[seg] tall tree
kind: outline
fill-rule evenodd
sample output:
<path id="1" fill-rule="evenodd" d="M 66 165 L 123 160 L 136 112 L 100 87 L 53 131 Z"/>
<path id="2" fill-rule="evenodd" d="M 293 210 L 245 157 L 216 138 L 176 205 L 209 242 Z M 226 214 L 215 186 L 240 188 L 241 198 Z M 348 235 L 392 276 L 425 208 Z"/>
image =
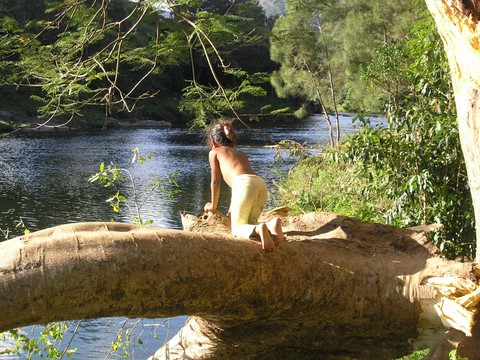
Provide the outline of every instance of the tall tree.
<path id="1" fill-rule="evenodd" d="M 362 71 L 371 61 L 379 50 L 386 46 L 393 46 L 396 42 L 404 43 L 408 38 L 408 28 L 419 20 L 417 14 L 421 13 L 424 4 L 412 6 L 412 0 L 403 0 L 392 2 L 377 0 L 366 1 L 360 0 L 348 1 L 343 3 L 343 12 L 347 15 L 342 19 L 331 19 L 334 21 L 338 21 L 342 24 L 343 30 L 340 34 L 343 45 L 343 59 L 346 80 L 344 86 L 345 102 L 344 107 L 352 109 L 362 109 L 376 112 L 383 111 L 384 99 L 378 92 L 369 92 L 364 91 L 369 88 L 369 83 L 363 80 L 361 76 Z"/>
<path id="2" fill-rule="evenodd" d="M 292 96 L 298 96 L 314 103 L 321 108 L 329 127 L 331 145 L 338 143 L 340 138 L 339 119 L 337 103 L 338 89 L 336 81 L 335 64 L 332 60 L 333 49 L 336 45 L 333 34 L 326 34 L 323 29 L 326 9 L 334 5 L 335 1 L 315 1 L 308 3 L 293 1 L 287 2 L 287 14 L 277 20 L 272 31 L 270 52 L 272 59 L 280 64 L 280 68 L 272 74 L 272 82 L 278 94 L 283 97 Z M 335 128 L 335 137 L 330 114 L 334 116 L 336 121 Z"/>
<path id="3" fill-rule="evenodd" d="M 385 96 L 382 92 L 370 91 L 370 83 L 362 78 L 362 72 L 384 46 L 393 46 L 398 42 L 402 43 L 408 40 L 408 25 L 414 24 L 422 7 L 412 7 L 410 0 L 388 3 L 380 1 L 365 1 L 361 0 L 345 2 L 332 0 L 311 0 L 307 1 L 289 0 L 287 4 L 287 13 L 276 21 L 271 38 L 271 58 L 280 64 L 280 69 L 273 74 L 272 81 L 280 96 L 296 95 L 323 106 L 323 111 L 334 113 L 338 108 L 344 111 L 356 111 L 383 112 L 386 101 Z M 395 97 L 402 89 L 395 89 Z M 406 86 L 398 81 L 395 86 Z"/>
<path id="4" fill-rule="evenodd" d="M 467 1 L 447 0 L 425 0 L 436 22 L 438 30 L 442 38 L 449 62 L 455 98 L 461 143 L 467 169 L 468 177 L 475 214 L 477 247 L 476 252 L 476 261 L 480 264 L 480 0 Z"/>

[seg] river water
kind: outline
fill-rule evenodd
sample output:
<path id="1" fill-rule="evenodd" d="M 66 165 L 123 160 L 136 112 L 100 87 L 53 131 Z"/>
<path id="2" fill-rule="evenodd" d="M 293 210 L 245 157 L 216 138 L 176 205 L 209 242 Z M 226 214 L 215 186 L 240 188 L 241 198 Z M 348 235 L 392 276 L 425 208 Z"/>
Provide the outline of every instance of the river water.
<path id="1" fill-rule="evenodd" d="M 101 163 L 113 163 L 130 171 L 134 176 L 136 188 L 143 192 L 150 189 L 149 182 L 156 177 L 161 179 L 174 173 L 181 192 L 172 199 L 158 192 L 148 197 L 141 211 L 144 220 L 152 220 L 154 226 L 181 229 L 180 211 L 195 214 L 200 213 L 210 196 L 210 171 L 208 161 L 208 150 L 201 132 L 175 128 L 162 129 L 145 129 L 111 130 L 100 132 L 84 132 L 72 134 L 38 133 L 26 135 L 11 135 L 0 140 L 0 241 L 21 234 L 24 228 L 34 231 L 62 224 L 87 221 L 114 221 L 131 222 L 131 213 L 127 210 L 118 215 L 113 212 L 106 200 L 116 192 L 112 189 L 88 182 L 89 176 L 97 172 Z M 76 333 L 69 347 L 78 349 L 72 359 L 98 359 L 119 358 L 123 355 L 122 347 L 112 353 L 108 350 L 119 334 L 130 333 L 129 343 L 124 343 L 130 358 L 144 359 L 151 355 L 178 331 L 186 319 L 186 315 L 169 319 L 146 320 L 117 318 L 82 321 L 76 330 L 77 322 L 70 322 L 71 328 L 66 334 L 64 343 L 69 343 L 71 334 Z M 239 129 L 239 148 L 248 155 L 256 172 L 265 179 L 269 188 L 273 188 L 276 180 L 287 172 L 294 161 L 284 154 L 285 162 L 275 162 L 275 150 L 264 146 L 270 144 L 265 138 L 251 131 Z M 321 117 L 313 117 L 307 120 L 267 125 L 253 124 L 261 133 L 276 141 L 286 139 L 316 145 L 328 143 L 328 127 Z M 343 133 L 353 133 L 356 128 L 350 116 L 342 116 L 341 127 Z M 141 155 L 153 154 L 141 165 L 134 166 L 131 161 L 135 147 Z M 228 188 L 223 185 L 219 210 L 227 211 L 229 197 Z M 133 193 L 131 183 L 127 181 L 119 187 L 132 204 Z M 43 328 L 38 326 L 21 329 L 26 334 L 33 332 L 37 335 Z M 4 341 L 0 340 L 0 352 L 12 344 L 8 338 Z M 25 355 L 4 355 L 0 359 L 22 359 Z"/>

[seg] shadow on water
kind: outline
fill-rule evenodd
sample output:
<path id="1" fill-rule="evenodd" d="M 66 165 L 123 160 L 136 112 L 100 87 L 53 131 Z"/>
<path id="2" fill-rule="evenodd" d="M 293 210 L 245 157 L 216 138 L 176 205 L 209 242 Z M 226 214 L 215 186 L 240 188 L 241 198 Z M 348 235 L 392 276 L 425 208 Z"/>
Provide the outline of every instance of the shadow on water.
<path id="1" fill-rule="evenodd" d="M 201 212 L 210 195 L 210 171 L 208 163 L 208 149 L 200 132 L 192 132 L 186 129 L 156 129 L 115 130 L 104 132 L 88 132 L 72 134 L 44 134 L 16 135 L 0 138 L 0 229 L 10 231 L 10 237 L 21 234 L 23 229 L 16 227 L 21 218 L 30 232 L 66 223 L 89 221 L 115 221 L 130 222 L 130 213 L 114 214 L 106 200 L 114 194 L 114 190 L 89 183 L 88 177 L 97 172 L 101 162 L 113 163 L 131 170 L 132 149 L 138 148 L 141 154 L 156 153 L 153 157 L 134 171 L 139 190 L 148 190 L 150 181 L 156 177 L 163 178 L 174 173 L 178 174 L 176 179 L 182 192 L 171 199 L 159 193 L 149 198 L 142 209 L 142 218 L 154 220 L 152 225 L 177 229 L 181 228 L 180 211 L 195 214 Z M 124 325 L 125 319 L 116 318 L 82 321 L 71 347 L 78 347 L 78 351 L 74 358 L 89 359 L 105 358 L 112 343 Z M 285 173 L 296 159 L 291 159 L 279 164 L 274 161 L 275 149 L 263 147 L 269 144 L 265 139 L 244 129 L 239 129 L 239 146 L 250 158 L 254 168 L 266 181 L 270 188 L 277 177 Z M 266 125 L 259 124 L 260 131 L 275 140 L 288 139 L 315 145 L 328 143 L 328 127 L 318 116 L 308 120 Z M 170 319 L 144 320 L 135 327 L 149 340 L 137 345 L 134 352 L 141 358 L 148 357 L 167 340 L 171 338 L 183 324 L 186 316 Z M 219 207 L 221 211 L 227 211 L 229 200 L 229 189 L 224 184 Z M 349 116 L 341 117 L 343 133 L 351 133 L 356 130 Z M 133 196 L 131 187 L 126 182 L 121 189 L 131 202 Z M 0 341 L 0 351 L 7 343 Z M 7 359 L 18 359 L 23 357 L 10 357 Z M 22 329 L 28 333 L 31 328 Z M 119 350 L 112 357 L 118 357 Z"/>

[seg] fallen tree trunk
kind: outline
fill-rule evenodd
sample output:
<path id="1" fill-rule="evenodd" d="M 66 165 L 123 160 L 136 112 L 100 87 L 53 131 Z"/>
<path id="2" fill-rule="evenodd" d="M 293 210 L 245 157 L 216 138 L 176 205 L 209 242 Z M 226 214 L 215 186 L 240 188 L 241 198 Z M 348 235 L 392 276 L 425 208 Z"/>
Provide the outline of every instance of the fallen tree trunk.
<path id="1" fill-rule="evenodd" d="M 335 214 L 313 213 L 300 217 L 289 217 L 282 220 L 288 240 L 272 253 L 264 252 L 258 242 L 236 239 L 222 232 L 223 224 L 201 228 L 209 234 L 112 223 L 85 223 L 64 225 L 0 243 L 0 331 L 20 326 L 64 320 L 116 316 L 139 317 L 167 317 L 181 315 L 194 315 L 175 339 L 156 354 L 155 358 L 165 357 L 218 358 L 294 358 L 345 357 L 391 359 L 411 351 L 411 340 L 438 327 L 438 323 L 423 322 L 421 302 L 428 302 L 435 298 L 435 290 L 430 284 L 422 285 L 423 280 L 430 277 L 455 276 L 474 279 L 472 264 L 449 261 L 437 256 L 434 248 L 427 242 L 423 232 L 355 221 Z"/>

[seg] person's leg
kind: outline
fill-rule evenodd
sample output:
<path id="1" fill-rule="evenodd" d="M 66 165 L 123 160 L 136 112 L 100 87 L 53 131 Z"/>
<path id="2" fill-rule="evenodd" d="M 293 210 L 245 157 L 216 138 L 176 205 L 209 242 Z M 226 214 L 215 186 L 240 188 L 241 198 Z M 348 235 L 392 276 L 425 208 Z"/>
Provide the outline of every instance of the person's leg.
<path id="1" fill-rule="evenodd" d="M 251 205 L 250 213 L 248 219 L 248 223 L 253 224 L 259 223 L 257 222 L 262 213 L 267 200 L 268 193 L 268 189 L 265 183 L 262 178 L 256 176 L 251 179 L 251 186 L 255 188 L 255 197 L 253 202 Z"/>
<path id="2" fill-rule="evenodd" d="M 255 229 L 256 225 L 255 223 L 249 223 L 249 219 L 251 208 L 255 200 L 256 195 L 254 192 L 255 189 L 249 186 L 249 177 L 245 176 L 239 176 L 234 179 L 232 186 L 232 194 L 230 208 L 230 215 L 232 230 L 232 235 L 243 238 L 248 238 L 256 233 Z"/>
<path id="3" fill-rule="evenodd" d="M 232 198 L 230 204 L 230 220 L 232 224 L 232 235 L 246 239 L 255 234 L 255 224 L 249 224 L 248 219 L 253 202 L 252 194 L 246 191 L 246 188 L 242 186 L 243 181 L 235 180 L 234 184 L 232 187 Z"/>
<path id="4" fill-rule="evenodd" d="M 251 214 L 253 206 L 256 206 L 254 211 L 258 211 L 258 206 L 259 192 L 263 188 L 258 186 L 257 177 L 247 176 L 238 176 L 232 185 L 232 196 L 230 210 L 232 229 L 232 235 L 247 239 L 255 235 L 259 236 L 262 244 L 262 248 L 267 251 L 271 251 L 275 248 L 275 243 L 266 224 L 256 224 L 266 199 L 266 194 L 260 210 L 254 222 L 253 223 Z"/>
<path id="5" fill-rule="evenodd" d="M 264 181 L 259 176 L 253 180 L 258 191 L 256 200 L 254 202 L 251 209 L 248 224 L 257 223 L 266 203 L 268 194 L 268 189 Z M 279 246 L 282 241 L 283 243 L 284 237 L 283 230 L 282 230 L 280 218 L 276 217 L 266 223 L 267 228 L 275 245 L 275 246 Z"/>
<path id="6" fill-rule="evenodd" d="M 252 224 L 253 223 L 257 223 L 266 203 L 268 194 L 268 189 L 265 183 L 262 178 L 256 177 L 253 181 L 257 190 L 257 196 L 251 208 L 248 222 Z M 266 240 L 262 240 L 262 244 L 264 249 L 266 250 L 270 249 L 270 246 L 278 246 L 282 242 L 284 238 L 280 220 L 279 218 L 270 221 L 262 226 L 262 231 L 268 233 L 270 239 Z M 257 225 L 257 229 L 259 228 Z"/>

